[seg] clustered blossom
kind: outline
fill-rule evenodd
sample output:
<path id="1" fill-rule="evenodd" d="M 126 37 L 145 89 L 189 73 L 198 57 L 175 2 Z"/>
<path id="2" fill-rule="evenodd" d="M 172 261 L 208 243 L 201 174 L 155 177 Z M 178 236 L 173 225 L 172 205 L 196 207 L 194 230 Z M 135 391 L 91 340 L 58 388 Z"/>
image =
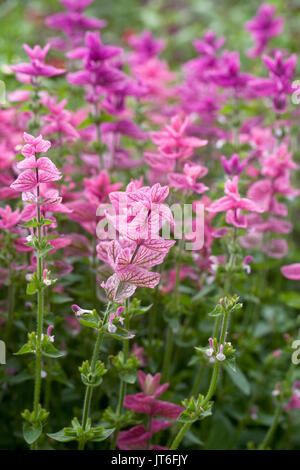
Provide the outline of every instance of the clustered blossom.
<path id="1" fill-rule="evenodd" d="M 264 3 L 260 7 L 255 17 L 250 21 L 246 23 L 246 28 L 251 34 L 255 42 L 255 46 L 253 50 L 249 51 L 249 55 L 252 57 L 259 56 L 264 50 L 270 40 L 277 35 L 281 34 L 283 27 L 283 17 L 275 17 L 276 8 L 268 4 Z"/>
<path id="2" fill-rule="evenodd" d="M 17 78 L 21 81 L 27 81 L 26 77 L 29 77 L 29 80 L 39 77 L 50 77 L 64 73 L 65 71 L 64 69 L 60 69 L 46 63 L 45 64 L 45 59 L 48 52 L 50 48 L 49 44 L 42 48 L 38 45 L 37 45 L 32 48 L 25 44 L 24 47 L 25 51 L 30 59 L 30 63 L 21 63 L 10 67 L 17 74 Z"/>
<path id="3" fill-rule="evenodd" d="M 161 375 L 159 372 L 153 376 L 149 374 L 139 371 L 138 376 L 139 381 L 142 392 L 132 395 L 126 395 L 124 403 L 124 407 L 133 410 L 137 413 L 145 414 L 150 417 L 150 425 L 148 430 L 142 425 L 136 426 L 126 431 L 120 431 L 117 443 L 120 450 L 137 450 L 150 449 L 155 450 L 166 449 L 160 446 L 155 446 L 150 444 L 152 436 L 156 433 L 167 428 L 172 424 L 172 420 L 176 419 L 183 410 L 181 406 L 157 399 L 168 388 L 169 384 L 167 383 L 160 385 Z M 154 416 L 165 418 L 161 420 L 155 419 Z"/>
<path id="4" fill-rule="evenodd" d="M 249 249 L 254 248 L 262 249 L 268 255 L 275 258 L 280 258 L 287 254 L 288 248 L 286 240 L 282 238 L 274 238 L 271 240 L 266 240 L 269 233 L 282 234 L 288 234 L 292 229 L 291 223 L 284 219 L 288 214 L 288 210 L 287 205 L 277 198 L 282 197 L 290 199 L 294 198 L 299 195 L 299 191 L 291 186 L 290 180 L 292 171 L 297 170 L 297 165 L 293 162 L 291 152 L 289 152 L 287 142 L 283 142 L 278 146 L 275 145 L 271 150 L 265 150 L 263 154 L 259 156 L 260 169 L 257 174 L 261 173 L 261 178 L 251 184 L 248 191 L 248 195 L 255 204 L 264 212 L 268 214 L 267 218 L 263 218 L 259 215 L 252 214 L 247 217 L 247 222 L 248 234 L 241 239 L 241 242 L 244 247 Z"/>
<path id="5" fill-rule="evenodd" d="M 51 15 L 46 18 L 46 25 L 50 28 L 56 29 L 62 31 L 66 38 L 56 37 L 52 38 L 51 42 L 54 47 L 58 49 L 65 50 L 75 46 L 80 46 L 85 32 L 89 30 L 102 28 L 106 26 L 106 21 L 93 17 L 85 15 L 84 10 L 95 0 L 61 0 L 61 2 L 67 11 L 58 13 Z"/>
<path id="6" fill-rule="evenodd" d="M 20 221 L 27 222 L 34 218 L 38 218 L 38 210 L 41 216 L 51 217 L 51 222 L 44 230 L 50 237 L 49 242 L 52 247 L 52 252 L 67 246 L 72 242 L 69 238 L 59 234 L 55 231 L 56 223 L 52 213 L 70 213 L 69 209 L 64 205 L 57 189 L 55 188 L 54 183 L 61 179 L 62 175 L 53 162 L 48 157 L 40 156 L 48 151 L 51 145 L 49 141 L 44 140 L 41 135 L 36 137 L 24 132 L 24 138 L 25 144 L 22 149 L 22 154 L 25 158 L 16 165 L 18 171 L 20 172 L 17 178 L 10 186 L 14 191 L 21 192 L 24 208 L 20 214 L 15 213 L 14 220 L 14 225 Z M 16 249 L 19 251 L 32 251 L 33 248 L 31 244 L 34 239 L 34 231 L 30 228 L 30 235 L 25 238 L 26 231 L 17 227 L 16 231 L 19 235 L 15 242 Z"/>
<path id="7" fill-rule="evenodd" d="M 97 247 L 98 256 L 111 267 L 114 273 L 102 285 L 106 292 L 108 298 L 116 302 L 120 302 L 133 295 L 137 287 L 148 287 L 153 288 L 159 283 L 160 275 L 149 270 L 153 267 L 162 263 L 169 250 L 176 242 L 171 240 L 166 240 L 159 236 L 159 231 L 163 222 L 173 222 L 172 213 L 163 203 L 168 194 L 168 188 L 157 184 L 152 187 L 138 187 L 132 182 L 127 187 L 125 192 L 113 192 L 108 195 L 114 210 L 106 212 L 106 218 L 113 228 L 119 235 L 119 240 L 105 241 L 100 241 Z M 106 232 L 98 232 L 98 236 L 105 237 Z"/>

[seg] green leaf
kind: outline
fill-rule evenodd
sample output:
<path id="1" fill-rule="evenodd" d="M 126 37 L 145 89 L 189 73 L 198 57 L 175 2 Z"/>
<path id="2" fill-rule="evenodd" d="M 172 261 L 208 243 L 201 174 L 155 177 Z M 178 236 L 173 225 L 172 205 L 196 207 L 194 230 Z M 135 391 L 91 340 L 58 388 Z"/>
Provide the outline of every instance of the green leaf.
<path id="1" fill-rule="evenodd" d="M 92 328 L 97 329 L 99 329 L 99 320 L 97 316 L 96 317 L 94 313 L 89 313 L 91 314 L 85 314 L 78 317 L 78 319 L 81 325 Z"/>
<path id="2" fill-rule="evenodd" d="M 30 445 L 36 441 L 40 436 L 42 432 L 42 425 L 41 423 L 37 423 L 33 424 L 27 422 L 23 422 L 23 435 L 26 442 Z"/>
<path id="3" fill-rule="evenodd" d="M 52 439 L 59 442 L 68 442 L 72 441 L 77 440 L 76 436 L 65 436 L 64 431 L 64 427 L 63 429 L 55 433 L 48 433 L 47 436 Z"/>
<path id="4" fill-rule="evenodd" d="M 101 435 L 93 438 L 90 440 L 93 442 L 101 442 L 107 439 L 115 430 L 115 428 L 110 428 L 106 429 L 102 429 Z M 97 428 L 95 428 L 93 429 L 94 433 L 96 431 L 97 433 Z"/>
<path id="5" fill-rule="evenodd" d="M 62 353 L 57 349 L 51 343 L 47 343 L 42 345 L 42 354 L 47 357 L 54 358 L 58 358 L 63 356 L 64 354 Z"/>
<path id="6" fill-rule="evenodd" d="M 28 295 L 34 295 L 37 291 L 38 290 L 37 285 L 35 281 L 31 282 L 27 284 L 26 293 Z"/>
<path id="7" fill-rule="evenodd" d="M 36 218 L 34 218 L 24 223 L 24 227 L 27 228 L 34 228 L 38 227 L 38 222 Z"/>
<path id="8" fill-rule="evenodd" d="M 136 382 L 137 372 L 136 370 L 130 370 L 128 371 L 124 370 L 126 371 L 121 371 L 119 374 L 121 379 L 125 382 L 130 384 L 134 384 Z"/>
<path id="9" fill-rule="evenodd" d="M 22 355 L 26 354 L 33 353 L 35 352 L 31 344 L 27 343 L 21 347 L 14 355 Z"/>
<path id="10" fill-rule="evenodd" d="M 51 302 L 55 304 L 61 304 L 65 303 L 70 302 L 73 300 L 71 297 L 64 295 L 58 294 L 54 294 L 51 299 Z"/>
<path id="11" fill-rule="evenodd" d="M 42 249 L 38 251 L 37 250 L 37 255 L 40 257 L 44 257 L 49 251 L 53 249 L 53 247 L 50 243 L 46 243 L 48 244 Z"/>
<path id="12" fill-rule="evenodd" d="M 300 294 L 296 292 L 292 291 L 287 291 L 289 292 L 284 292 L 280 294 L 279 299 L 280 301 L 289 306 L 296 309 L 300 309 Z"/>
<path id="13" fill-rule="evenodd" d="M 118 340 L 125 340 L 132 339 L 135 335 L 128 331 L 122 328 L 118 328 L 116 332 L 115 333 L 111 333 L 107 332 L 105 333 L 112 337 Z"/>
<path id="14" fill-rule="evenodd" d="M 224 363 L 224 367 L 230 377 L 232 381 L 245 395 L 249 395 L 250 393 L 250 385 L 246 377 L 242 371 L 235 364 L 235 372 L 232 368 L 232 366 L 229 366 L 228 363 Z"/>

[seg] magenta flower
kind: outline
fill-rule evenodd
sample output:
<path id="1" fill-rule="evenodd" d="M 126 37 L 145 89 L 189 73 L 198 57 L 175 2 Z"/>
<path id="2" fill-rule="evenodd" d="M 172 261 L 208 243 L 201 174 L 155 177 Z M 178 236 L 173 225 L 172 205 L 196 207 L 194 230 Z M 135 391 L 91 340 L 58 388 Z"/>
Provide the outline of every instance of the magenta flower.
<path id="1" fill-rule="evenodd" d="M 73 11 L 81 12 L 82 11 L 88 7 L 94 0 L 60 0 L 63 5 L 64 5 L 66 9 Z"/>
<path id="2" fill-rule="evenodd" d="M 47 54 L 50 48 L 49 44 L 42 49 L 41 47 L 37 45 L 32 48 L 25 44 L 24 43 L 24 48 L 31 61 L 30 63 L 21 63 L 10 68 L 17 73 L 31 76 L 32 77 L 44 76 L 49 77 L 61 74 L 66 71 L 63 69 L 59 69 L 51 65 L 46 64 L 44 61 Z"/>
<path id="3" fill-rule="evenodd" d="M 93 0 L 61 0 L 62 3 L 68 11 L 54 14 L 46 18 L 46 25 L 51 28 L 60 30 L 64 32 L 67 38 L 67 42 L 59 38 L 54 38 L 53 43 L 60 49 L 64 49 L 69 45 L 73 46 L 80 44 L 81 41 L 84 34 L 87 30 L 98 29 L 105 27 L 107 23 L 103 20 L 93 17 L 83 15 L 83 10 L 93 2 Z"/>
<path id="4" fill-rule="evenodd" d="M 293 386 L 293 393 L 288 404 L 285 407 L 285 409 L 290 410 L 300 410 L 300 392 L 299 388 L 300 384 L 300 381 L 296 381 Z"/>
<path id="5" fill-rule="evenodd" d="M 233 154 L 231 158 L 228 161 L 225 156 L 221 156 L 221 161 L 226 174 L 230 176 L 234 176 L 239 175 L 244 169 L 247 164 L 247 160 L 241 161 L 239 155 L 237 154 Z"/>
<path id="6" fill-rule="evenodd" d="M 161 420 L 151 419 L 149 430 L 148 430 L 142 425 L 135 426 L 127 431 L 121 431 L 118 436 L 117 446 L 121 450 L 159 450 L 159 449 L 163 450 L 167 449 L 164 447 L 151 445 L 150 442 L 152 435 L 171 426 L 172 422 Z"/>
<path id="7" fill-rule="evenodd" d="M 193 45 L 197 51 L 201 54 L 208 56 L 213 56 L 216 54 L 217 50 L 221 48 L 224 44 L 225 42 L 225 38 L 223 37 L 216 37 L 216 33 L 211 30 L 209 30 L 204 33 L 203 38 L 204 39 L 196 39 L 193 41 Z"/>
<path id="8" fill-rule="evenodd" d="M 161 39 L 155 39 L 150 31 L 146 30 L 139 36 L 134 34 L 129 37 L 128 41 L 129 45 L 133 47 L 135 51 L 134 58 L 133 57 L 134 62 L 143 62 L 148 60 L 154 57 L 159 55 L 162 50 L 163 50 L 165 45 L 165 41 Z"/>
<path id="9" fill-rule="evenodd" d="M 248 84 L 252 77 L 250 74 L 241 73 L 240 68 L 240 60 L 239 53 L 235 51 L 231 52 L 225 51 L 222 55 L 221 61 L 220 61 L 218 66 L 215 70 L 211 71 L 210 76 L 212 81 L 219 86 L 226 87 L 232 87 L 236 92 L 245 88 Z"/>
<path id="10" fill-rule="evenodd" d="M 80 47 L 68 53 L 67 56 L 72 59 L 79 59 L 83 60 L 87 68 L 91 70 L 99 63 L 112 58 L 121 54 L 123 49 L 113 46 L 106 46 L 102 43 L 99 32 L 87 32 L 85 36 L 85 43 L 86 47 Z"/>
<path id="11" fill-rule="evenodd" d="M 256 44 L 253 50 L 249 51 L 249 55 L 253 57 L 260 55 L 262 53 L 270 39 L 282 33 L 283 25 L 283 17 L 275 17 L 276 8 L 264 2 L 260 7 L 255 17 L 250 21 L 246 23 L 246 29 L 251 33 Z"/>
<path id="12" fill-rule="evenodd" d="M 122 134 L 120 135 L 125 135 L 134 139 L 143 141 L 147 139 L 145 132 L 142 131 L 139 126 L 137 126 L 134 122 L 127 120 L 120 120 L 120 121 L 109 123 L 105 123 L 101 124 L 100 129 L 101 127 L 101 133 L 105 134 L 106 133 L 112 133 L 115 135 Z"/>
<path id="13" fill-rule="evenodd" d="M 183 410 L 182 406 L 156 399 L 168 388 L 169 384 L 167 383 L 160 385 L 161 374 L 157 373 L 154 377 L 150 374 L 145 374 L 139 370 L 138 375 L 140 385 L 143 391 L 142 393 L 138 393 L 134 395 L 126 395 L 124 403 L 124 407 L 135 411 L 139 413 L 147 414 L 149 416 L 160 416 L 169 419 L 176 419 Z"/>
<path id="14" fill-rule="evenodd" d="M 108 173 L 103 169 L 97 176 L 90 178 L 85 178 L 83 181 L 85 189 L 83 193 L 87 200 L 96 205 L 97 205 L 104 201 L 110 193 L 114 192 L 120 189 L 123 183 L 111 183 Z"/>

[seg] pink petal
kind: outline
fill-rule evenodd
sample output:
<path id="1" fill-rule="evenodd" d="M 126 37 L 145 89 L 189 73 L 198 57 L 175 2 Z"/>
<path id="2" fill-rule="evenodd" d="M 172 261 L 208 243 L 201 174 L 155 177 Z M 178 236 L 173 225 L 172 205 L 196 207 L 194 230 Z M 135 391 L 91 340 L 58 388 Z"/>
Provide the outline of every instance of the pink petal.
<path id="1" fill-rule="evenodd" d="M 281 270 L 282 274 L 287 278 L 293 280 L 300 280 L 300 263 L 294 263 L 296 264 L 287 265 L 282 267 Z"/>

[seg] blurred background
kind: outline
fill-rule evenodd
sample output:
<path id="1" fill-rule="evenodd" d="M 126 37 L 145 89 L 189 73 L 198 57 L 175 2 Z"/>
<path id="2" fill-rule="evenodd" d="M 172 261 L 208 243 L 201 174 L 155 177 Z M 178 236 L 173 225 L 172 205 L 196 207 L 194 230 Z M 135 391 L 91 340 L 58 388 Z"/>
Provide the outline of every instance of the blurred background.
<path id="1" fill-rule="evenodd" d="M 253 0 L 246 2 L 242 0 L 178 0 L 118 0 L 109 2 L 105 0 L 95 0 L 93 4 L 88 8 L 87 13 L 108 20 L 108 27 L 101 32 L 105 41 L 122 45 L 125 34 L 133 30 L 138 31 L 149 29 L 158 37 L 162 37 L 168 40 L 167 48 L 164 52 L 164 57 L 170 61 L 171 65 L 187 60 L 196 55 L 191 42 L 195 37 L 200 37 L 206 29 L 214 29 L 218 34 L 227 37 L 227 49 L 245 50 L 251 47 L 251 37 L 244 29 L 245 22 L 254 16 L 258 8 L 264 2 Z M 58 0 L 0 0 L 0 55 L 1 73 L 5 72 L 5 65 L 12 62 L 16 62 L 25 55 L 21 46 L 25 41 L 30 45 L 39 44 L 43 45 L 49 37 L 55 33 L 44 26 L 44 21 L 46 16 L 64 9 Z M 268 3 L 277 7 L 277 14 L 283 15 L 285 19 L 284 35 L 273 40 L 273 47 L 289 48 L 290 52 L 297 52 L 300 42 L 300 0 L 269 0 Z M 248 60 L 242 56 L 241 60 Z"/>

